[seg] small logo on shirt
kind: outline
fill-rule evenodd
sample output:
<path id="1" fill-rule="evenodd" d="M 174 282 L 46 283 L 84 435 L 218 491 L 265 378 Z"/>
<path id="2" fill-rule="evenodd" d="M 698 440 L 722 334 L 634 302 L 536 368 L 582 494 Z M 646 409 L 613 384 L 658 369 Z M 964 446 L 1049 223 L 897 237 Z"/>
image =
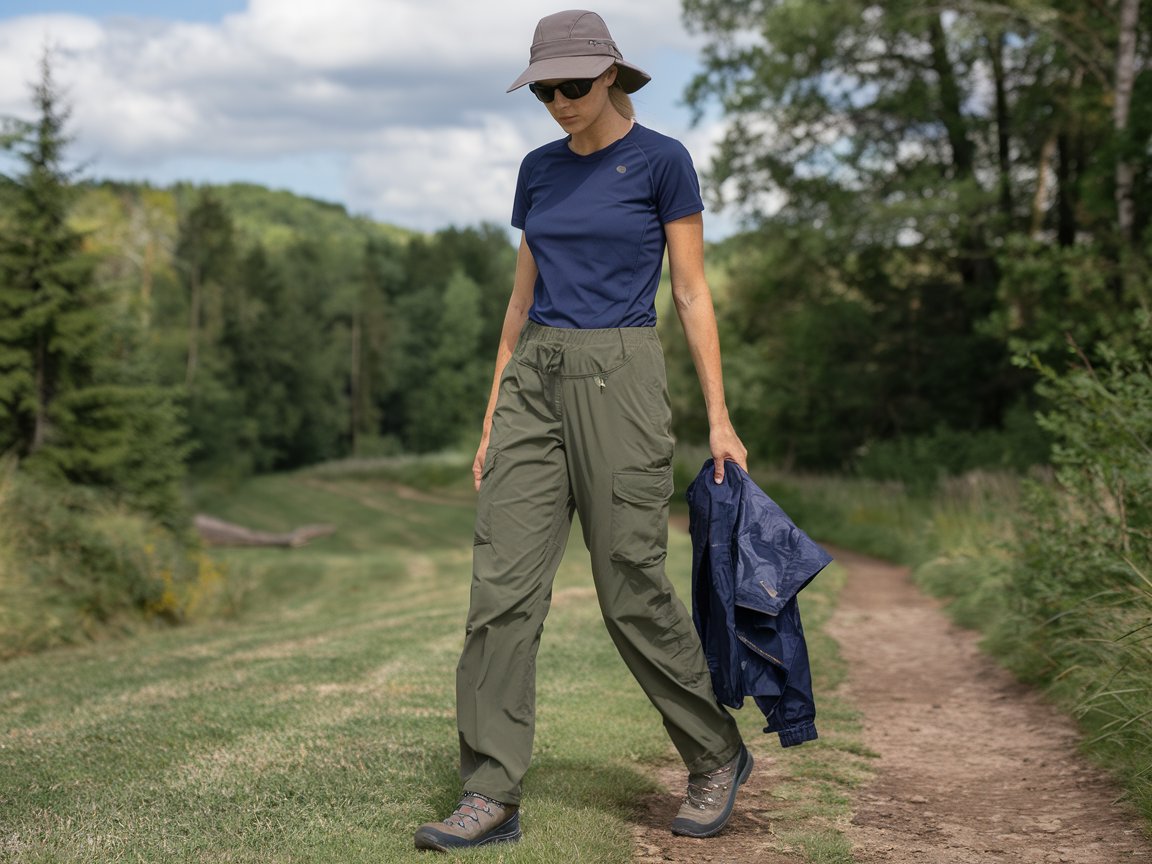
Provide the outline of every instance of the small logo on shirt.
<path id="1" fill-rule="evenodd" d="M 627 172 L 627 167 L 624 165 L 618 165 L 616 168 L 616 173 L 623 174 Z"/>

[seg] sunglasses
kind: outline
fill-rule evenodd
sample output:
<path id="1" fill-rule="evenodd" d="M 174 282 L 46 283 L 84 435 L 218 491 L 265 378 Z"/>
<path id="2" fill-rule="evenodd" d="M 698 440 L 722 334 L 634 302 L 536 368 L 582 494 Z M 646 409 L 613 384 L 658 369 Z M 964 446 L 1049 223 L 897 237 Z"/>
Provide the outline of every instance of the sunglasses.
<path id="1" fill-rule="evenodd" d="M 592 78 L 573 79 L 562 82 L 556 85 L 547 85 L 533 82 L 529 84 L 529 89 L 541 102 L 548 103 L 553 102 L 557 89 L 567 100 L 577 100 L 587 95 L 597 79 Z"/>

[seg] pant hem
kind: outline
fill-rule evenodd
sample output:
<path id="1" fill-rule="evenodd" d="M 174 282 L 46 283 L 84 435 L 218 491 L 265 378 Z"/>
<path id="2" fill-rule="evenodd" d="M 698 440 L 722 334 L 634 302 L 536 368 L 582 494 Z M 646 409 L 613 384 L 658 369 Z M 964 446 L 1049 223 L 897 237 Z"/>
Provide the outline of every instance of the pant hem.
<path id="1" fill-rule="evenodd" d="M 703 773 L 717 769 L 725 765 L 734 759 L 745 745 L 742 740 L 739 740 L 732 750 L 725 756 L 714 764 L 702 760 L 697 760 L 696 766 L 687 766 L 690 774 Z"/>

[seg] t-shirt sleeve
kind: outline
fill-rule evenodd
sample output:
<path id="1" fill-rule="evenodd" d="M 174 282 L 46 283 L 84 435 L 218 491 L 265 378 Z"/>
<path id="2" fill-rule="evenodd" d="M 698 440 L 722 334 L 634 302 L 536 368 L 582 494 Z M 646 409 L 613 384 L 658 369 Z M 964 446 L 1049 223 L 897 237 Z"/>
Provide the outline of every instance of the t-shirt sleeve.
<path id="1" fill-rule="evenodd" d="M 514 228 L 524 230 L 529 207 L 528 181 L 531 171 L 532 153 L 522 160 L 518 174 L 512 212 L 511 223 Z"/>
<path id="2" fill-rule="evenodd" d="M 656 199 L 658 215 L 663 224 L 704 210 L 699 181 L 690 154 L 678 141 L 671 141 L 659 161 L 656 173 Z"/>

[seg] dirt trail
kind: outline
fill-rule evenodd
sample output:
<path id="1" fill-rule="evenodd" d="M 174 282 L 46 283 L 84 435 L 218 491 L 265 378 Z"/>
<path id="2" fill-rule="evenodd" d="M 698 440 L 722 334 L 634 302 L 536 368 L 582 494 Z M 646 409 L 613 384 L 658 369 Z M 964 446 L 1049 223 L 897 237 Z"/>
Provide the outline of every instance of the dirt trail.
<path id="1" fill-rule="evenodd" d="M 850 574 L 839 607 L 829 626 L 850 668 L 845 695 L 864 713 L 864 744 L 878 754 L 875 779 L 859 793 L 847 833 L 858 864 L 1057 864 L 1151 864 L 1152 846 L 1132 809 L 1115 803 L 1120 790 L 1078 753 L 1075 725 L 980 652 L 974 634 L 952 625 L 937 601 L 925 596 L 910 583 L 906 569 L 838 549 L 833 553 Z M 753 861 L 770 864 L 797 860 L 779 853 L 769 829 L 772 762 L 758 758 L 757 771 L 741 793 L 734 818 L 723 835 L 704 842 L 671 837 L 664 823 L 676 805 L 677 795 L 654 796 L 635 831 L 637 864 Z M 673 791 L 682 783 L 682 772 L 672 769 L 661 780 Z"/>

